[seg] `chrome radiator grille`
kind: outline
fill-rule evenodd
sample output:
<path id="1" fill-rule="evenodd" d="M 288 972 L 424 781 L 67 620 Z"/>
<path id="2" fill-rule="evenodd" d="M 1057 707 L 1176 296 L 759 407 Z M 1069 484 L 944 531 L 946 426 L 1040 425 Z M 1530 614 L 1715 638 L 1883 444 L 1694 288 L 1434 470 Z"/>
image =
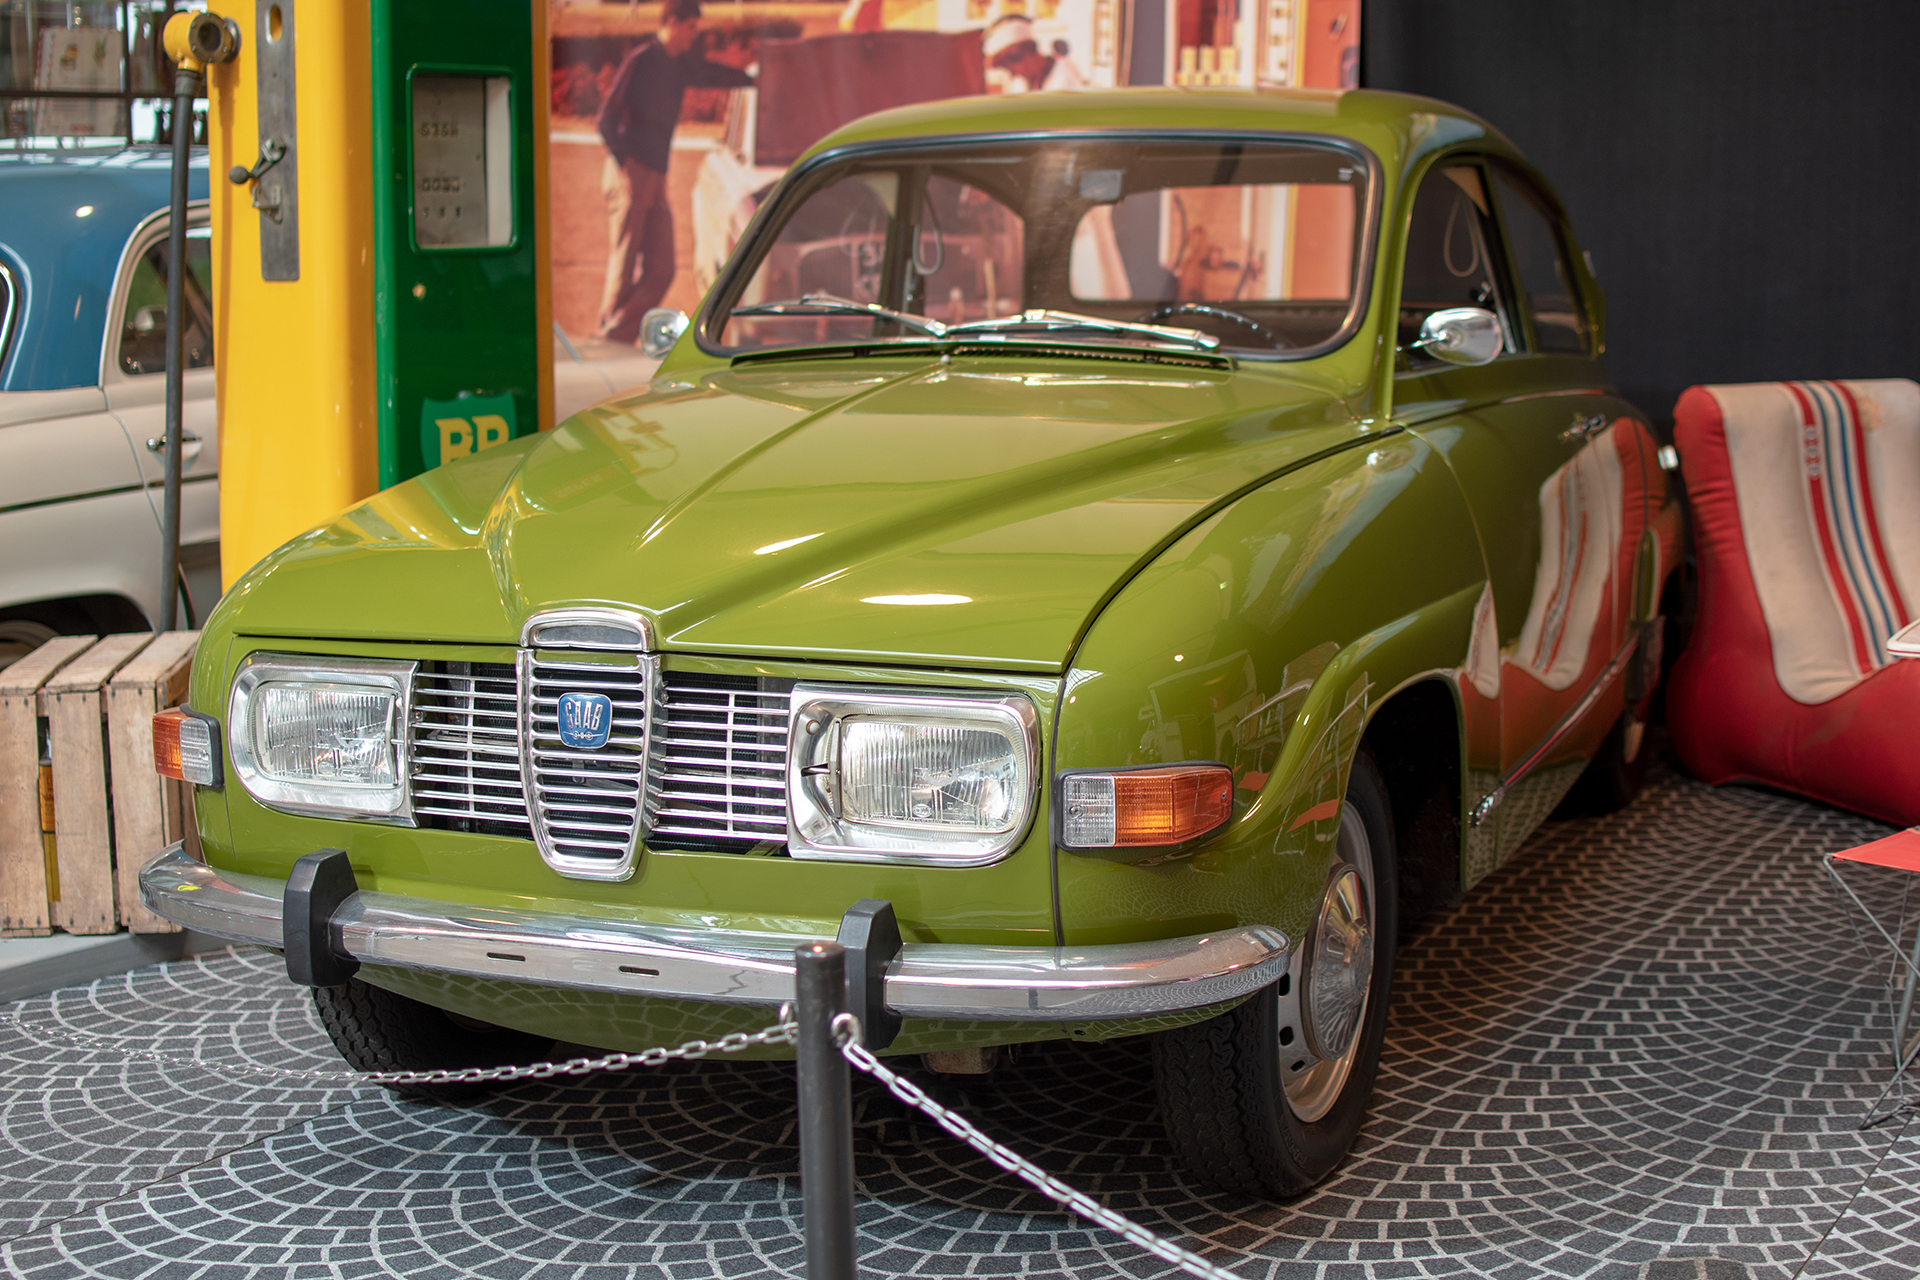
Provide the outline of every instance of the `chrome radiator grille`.
<path id="1" fill-rule="evenodd" d="M 642 806 L 649 818 L 645 843 L 651 847 L 718 852 L 778 849 L 786 842 L 787 682 L 678 672 L 658 679 L 647 791 L 640 791 L 646 712 L 645 669 L 580 662 L 532 662 L 529 656 L 530 757 L 549 850 L 588 871 L 624 862 Z M 412 777 L 414 812 L 422 827 L 533 840 L 534 832 L 523 785 L 520 739 L 520 675 L 511 663 L 423 663 L 415 678 Z M 560 693 L 603 692 L 615 703 L 614 727 L 606 746 L 591 752 L 571 751 L 559 743 L 555 716 Z"/>
<path id="2" fill-rule="evenodd" d="M 528 839 L 531 833 L 520 776 L 517 676 L 511 663 L 423 663 L 415 676 L 412 721 L 412 789 L 414 813 L 427 826 Z"/>
<path id="3" fill-rule="evenodd" d="M 587 659 L 539 659 L 525 650 L 520 657 L 523 773 L 536 844 L 549 864 L 569 875 L 627 874 L 645 816 L 649 725 L 656 713 L 651 704 L 657 684 L 657 667 L 651 659 L 621 654 L 615 662 L 597 663 Z M 589 750 L 565 746 L 559 735 L 558 701 L 567 692 L 607 696 L 613 709 L 610 730 L 604 746 Z"/>
<path id="4" fill-rule="evenodd" d="M 685 674 L 667 676 L 664 722 L 656 736 L 658 806 L 648 843 L 665 847 L 746 849 L 759 845 L 784 845 L 787 828 L 785 773 L 787 755 L 788 693 L 764 690 L 755 678 Z"/>

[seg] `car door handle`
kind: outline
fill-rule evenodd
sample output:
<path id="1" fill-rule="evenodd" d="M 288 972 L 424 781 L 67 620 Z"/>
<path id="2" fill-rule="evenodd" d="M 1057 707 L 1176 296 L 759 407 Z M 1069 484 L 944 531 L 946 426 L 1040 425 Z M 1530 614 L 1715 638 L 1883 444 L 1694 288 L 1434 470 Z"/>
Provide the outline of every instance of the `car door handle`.
<path id="1" fill-rule="evenodd" d="M 1582 439 L 1589 435 L 1603 430 L 1606 424 L 1605 414 L 1595 414 L 1577 418 L 1559 434 L 1561 439 L 1569 442 Z"/>
<path id="2" fill-rule="evenodd" d="M 181 439 L 181 452 L 183 461 L 190 461 L 197 457 L 202 445 L 201 437 L 190 433 L 183 433 Z M 155 454 L 164 455 L 167 442 L 166 437 L 153 437 L 146 441 L 147 448 Z"/>

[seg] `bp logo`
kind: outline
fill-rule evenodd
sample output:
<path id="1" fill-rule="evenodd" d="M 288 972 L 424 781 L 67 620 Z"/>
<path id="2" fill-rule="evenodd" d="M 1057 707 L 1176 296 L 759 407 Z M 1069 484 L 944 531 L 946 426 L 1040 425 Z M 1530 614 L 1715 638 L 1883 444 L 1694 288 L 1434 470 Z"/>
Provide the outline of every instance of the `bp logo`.
<path id="1" fill-rule="evenodd" d="M 466 455 L 477 453 L 504 443 L 517 433 L 517 420 L 514 397 L 510 394 L 489 395 L 464 391 L 453 400 L 424 399 L 422 404 L 419 435 L 423 468 L 432 468 Z"/>
<path id="2" fill-rule="evenodd" d="M 603 695 L 569 691 L 558 699 L 558 729 L 561 742 L 567 747 L 585 750 L 597 750 L 605 745 L 610 734 L 612 709 L 610 699 Z"/>

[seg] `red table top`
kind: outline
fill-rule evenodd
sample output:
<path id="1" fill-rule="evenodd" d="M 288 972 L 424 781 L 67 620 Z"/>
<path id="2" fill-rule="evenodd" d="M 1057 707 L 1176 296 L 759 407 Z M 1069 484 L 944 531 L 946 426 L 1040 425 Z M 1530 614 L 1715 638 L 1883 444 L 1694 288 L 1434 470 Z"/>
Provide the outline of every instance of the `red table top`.
<path id="1" fill-rule="evenodd" d="M 1920 828 L 1910 828 L 1894 835 L 1853 848 L 1833 853 L 1832 858 L 1892 868 L 1920 874 Z"/>

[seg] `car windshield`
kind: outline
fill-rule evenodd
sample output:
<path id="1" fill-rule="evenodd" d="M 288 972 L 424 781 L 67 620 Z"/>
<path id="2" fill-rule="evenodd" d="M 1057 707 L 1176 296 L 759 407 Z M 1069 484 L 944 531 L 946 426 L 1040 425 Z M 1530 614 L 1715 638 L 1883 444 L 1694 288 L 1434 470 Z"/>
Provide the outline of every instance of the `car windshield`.
<path id="1" fill-rule="evenodd" d="M 1060 340 L 1178 345 L 1179 339 L 1130 329 L 1130 324 L 1196 331 L 1238 354 L 1277 356 L 1310 353 L 1343 336 L 1362 273 L 1370 171 L 1354 152 L 1333 142 L 1073 136 L 893 146 L 816 165 L 784 189 L 707 320 L 707 340 L 737 351 L 786 346 L 953 340 L 955 325 L 992 340 Z"/>

